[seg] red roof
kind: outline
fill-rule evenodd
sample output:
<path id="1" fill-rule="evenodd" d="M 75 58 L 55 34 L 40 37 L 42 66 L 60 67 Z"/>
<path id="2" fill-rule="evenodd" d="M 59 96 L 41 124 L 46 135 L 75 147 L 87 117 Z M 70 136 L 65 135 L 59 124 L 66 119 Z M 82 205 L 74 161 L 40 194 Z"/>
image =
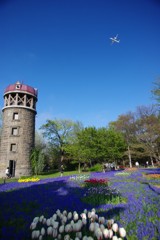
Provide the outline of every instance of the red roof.
<path id="1" fill-rule="evenodd" d="M 30 86 L 23 84 L 22 84 L 18 82 L 17 83 L 10 85 L 5 89 L 4 94 L 6 94 L 8 92 L 26 92 L 36 96 L 36 98 L 38 94 L 38 90 Z"/>

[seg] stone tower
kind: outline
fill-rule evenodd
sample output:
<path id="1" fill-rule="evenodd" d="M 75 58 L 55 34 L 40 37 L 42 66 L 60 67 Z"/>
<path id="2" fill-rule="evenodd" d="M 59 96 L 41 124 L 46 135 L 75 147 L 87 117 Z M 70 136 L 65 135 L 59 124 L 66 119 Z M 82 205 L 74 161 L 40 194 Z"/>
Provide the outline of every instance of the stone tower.
<path id="1" fill-rule="evenodd" d="M 4 106 L 2 110 L 3 114 L 3 121 L 1 141 L 0 156 L 0 177 L 5 177 L 5 169 L 9 166 L 10 172 L 13 177 L 28 176 L 31 174 L 30 155 L 32 150 L 34 146 L 35 132 L 35 121 L 36 111 L 37 93 L 37 89 L 19 82 L 15 82 L 17 83 L 10 85 L 5 89 L 4 96 Z"/>

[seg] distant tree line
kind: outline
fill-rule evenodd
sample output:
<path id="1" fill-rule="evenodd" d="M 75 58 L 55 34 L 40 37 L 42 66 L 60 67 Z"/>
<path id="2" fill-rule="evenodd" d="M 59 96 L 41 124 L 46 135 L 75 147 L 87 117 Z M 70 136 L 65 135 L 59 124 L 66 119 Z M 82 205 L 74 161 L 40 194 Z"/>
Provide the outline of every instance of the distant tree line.
<path id="1" fill-rule="evenodd" d="M 40 132 L 36 132 L 36 137 L 35 148 L 32 153 L 31 158 L 33 172 L 37 174 L 45 170 L 61 169 L 61 165 L 67 170 L 77 169 L 81 172 L 81 168 L 92 167 L 96 164 L 112 163 L 113 161 L 117 165 L 130 167 L 135 166 L 135 162 L 139 161 L 140 165 L 144 165 L 148 162 L 153 166 L 156 164 L 160 164 L 160 116 L 159 112 L 160 94 L 160 79 L 154 83 L 154 88 L 152 91 L 153 96 L 156 100 L 156 104 L 148 106 L 138 106 L 135 112 L 130 112 L 119 115 L 116 121 L 109 123 L 107 127 L 96 128 L 94 127 L 86 127 L 84 128 L 82 123 L 64 119 L 47 120 L 46 123 L 41 126 Z"/>

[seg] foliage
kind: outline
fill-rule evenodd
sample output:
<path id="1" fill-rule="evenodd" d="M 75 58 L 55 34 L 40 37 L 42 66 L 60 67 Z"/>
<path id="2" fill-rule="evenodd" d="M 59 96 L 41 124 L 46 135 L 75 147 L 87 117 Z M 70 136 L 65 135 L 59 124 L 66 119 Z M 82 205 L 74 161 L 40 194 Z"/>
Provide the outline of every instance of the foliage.
<path id="1" fill-rule="evenodd" d="M 32 151 L 30 158 L 31 163 L 32 173 L 36 175 L 41 173 L 43 171 L 45 164 L 44 166 L 45 160 L 44 153 L 39 149 L 34 148 Z"/>
<path id="2" fill-rule="evenodd" d="M 96 163 L 98 164 L 93 165 L 95 166 L 90 167 L 90 169 L 88 169 L 92 172 L 101 172 L 102 170 L 102 164 Z"/>
<path id="3" fill-rule="evenodd" d="M 117 131 L 122 133 L 124 137 L 127 147 L 127 151 L 129 162 L 129 166 L 132 167 L 131 147 L 131 146 L 134 141 L 135 137 L 135 131 L 134 118 L 134 114 L 132 112 L 128 112 L 130 113 L 120 115 L 117 120 L 118 121 L 112 122 L 110 123 L 110 127 L 111 126 Z"/>
<path id="4" fill-rule="evenodd" d="M 152 92 L 153 96 L 158 103 L 159 105 L 160 99 L 160 78 L 158 78 L 154 83 L 154 87 L 151 92 Z"/>
<path id="5" fill-rule="evenodd" d="M 72 144 L 74 138 L 76 133 L 80 127 L 80 122 L 76 123 L 70 120 L 47 120 L 46 124 L 43 124 L 40 129 L 42 130 L 42 133 L 45 138 L 49 140 L 50 146 L 51 146 L 55 149 L 56 149 L 59 154 L 60 157 L 59 162 L 59 169 L 63 162 L 63 161 L 65 157 L 66 151 L 64 150 L 68 149 L 65 147 L 69 144 Z"/>

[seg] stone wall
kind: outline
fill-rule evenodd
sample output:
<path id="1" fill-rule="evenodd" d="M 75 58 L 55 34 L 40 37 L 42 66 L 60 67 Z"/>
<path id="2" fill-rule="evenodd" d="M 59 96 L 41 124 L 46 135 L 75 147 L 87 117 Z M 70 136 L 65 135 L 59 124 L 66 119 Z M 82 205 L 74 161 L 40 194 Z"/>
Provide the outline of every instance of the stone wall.
<path id="1" fill-rule="evenodd" d="M 30 160 L 29 160 L 31 152 L 34 146 L 35 128 L 35 111 L 28 109 L 24 107 L 14 107 L 16 106 L 12 107 L 4 108 L 3 113 L 3 125 L 1 142 L 0 155 L 0 177 L 6 176 L 5 175 L 5 169 L 9 166 L 11 159 L 15 164 L 15 177 L 26 176 L 30 175 L 31 171 Z M 15 117 L 16 114 L 16 119 Z"/>

